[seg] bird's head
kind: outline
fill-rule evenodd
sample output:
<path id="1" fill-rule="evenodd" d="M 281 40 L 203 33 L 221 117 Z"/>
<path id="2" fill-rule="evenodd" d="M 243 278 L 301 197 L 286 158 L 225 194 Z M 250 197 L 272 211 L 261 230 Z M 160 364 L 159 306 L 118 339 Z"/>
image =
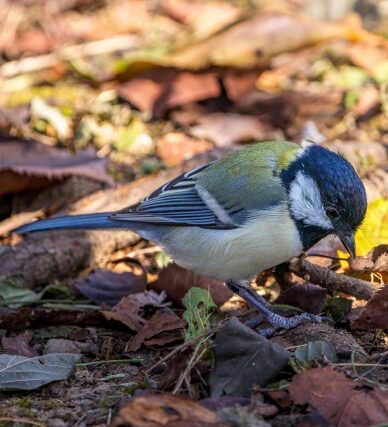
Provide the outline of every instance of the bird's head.
<path id="1" fill-rule="evenodd" d="M 298 156 L 282 174 L 282 178 L 287 188 L 290 213 L 296 223 L 305 251 L 327 235 L 334 234 L 338 236 L 351 256 L 355 256 L 355 246 L 354 235 L 356 230 L 361 224 L 366 212 L 367 206 L 366 192 L 363 184 L 351 164 L 341 156 L 322 147 L 315 145 L 311 145 L 301 150 Z"/>

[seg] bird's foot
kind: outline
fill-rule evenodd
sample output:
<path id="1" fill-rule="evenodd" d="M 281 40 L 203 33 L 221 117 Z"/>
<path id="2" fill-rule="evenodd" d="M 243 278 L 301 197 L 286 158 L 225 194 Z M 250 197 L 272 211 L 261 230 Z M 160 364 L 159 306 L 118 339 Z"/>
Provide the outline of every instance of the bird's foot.
<path id="1" fill-rule="evenodd" d="M 251 306 L 259 311 L 260 315 L 253 318 L 246 322 L 246 325 L 254 329 L 262 320 L 266 320 L 271 326 L 260 331 L 263 335 L 268 336 L 273 334 L 279 329 L 290 329 L 302 324 L 311 322 L 320 323 L 327 321 L 331 321 L 331 319 L 305 312 L 301 314 L 290 317 L 285 317 L 272 311 L 269 303 L 264 298 L 242 283 L 235 281 L 230 281 L 226 283 L 230 289 L 241 297 Z"/>

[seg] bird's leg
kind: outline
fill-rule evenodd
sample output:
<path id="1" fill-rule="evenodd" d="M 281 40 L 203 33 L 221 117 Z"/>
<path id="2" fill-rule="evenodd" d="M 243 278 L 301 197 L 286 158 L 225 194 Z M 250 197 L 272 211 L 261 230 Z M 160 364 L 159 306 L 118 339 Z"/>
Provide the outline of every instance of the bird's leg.
<path id="1" fill-rule="evenodd" d="M 227 286 L 235 293 L 243 299 L 252 307 L 258 310 L 262 316 L 271 324 L 270 331 L 275 330 L 275 327 L 286 329 L 290 329 L 307 322 L 315 322 L 320 323 L 325 319 L 320 316 L 305 312 L 301 314 L 290 317 L 285 317 L 273 312 L 268 302 L 261 296 L 255 292 L 248 286 L 240 281 L 231 280 L 226 282 Z M 251 323 L 257 323 L 257 319 L 255 317 Z"/>

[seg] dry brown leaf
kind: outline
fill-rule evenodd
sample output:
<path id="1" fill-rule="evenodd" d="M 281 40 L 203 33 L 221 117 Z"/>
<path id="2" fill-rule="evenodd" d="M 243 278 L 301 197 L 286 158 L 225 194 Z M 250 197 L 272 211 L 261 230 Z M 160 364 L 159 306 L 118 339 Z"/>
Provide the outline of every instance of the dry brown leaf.
<path id="1" fill-rule="evenodd" d="M 368 302 L 361 312 L 351 323 L 352 329 L 368 330 L 381 329 L 388 329 L 388 285 L 385 285 L 381 290 L 377 291 L 375 295 Z"/>
<path id="2" fill-rule="evenodd" d="M 14 337 L 5 337 L 7 336 L 2 337 L 1 342 L 4 352 L 10 354 L 14 355 L 18 355 L 28 357 L 34 357 L 39 354 L 30 346 L 29 342 L 31 341 L 33 334 L 31 330 L 27 330 L 22 333 Z"/>
<path id="3" fill-rule="evenodd" d="M 179 266 L 174 263 L 170 263 L 165 269 L 161 271 L 157 280 L 149 285 L 152 289 L 156 289 L 158 291 L 165 291 L 169 298 L 178 304 L 182 304 L 182 299 L 191 287 L 196 287 L 209 290 L 210 293 L 215 303 L 220 306 L 226 302 L 233 294 L 222 282 L 202 276 L 192 271 Z"/>
<path id="4" fill-rule="evenodd" d="M 119 302 L 124 297 L 130 294 L 134 294 L 142 292 L 146 289 L 147 282 L 145 274 L 139 275 L 129 272 L 117 273 L 107 270 L 97 269 L 85 279 L 76 281 L 75 285 L 80 292 L 97 304 L 105 304 L 109 306 L 113 306 Z"/>
<path id="5" fill-rule="evenodd" d="M 226 70 L 222 78 L 223 84 L 229 99 L 236 102 L 253 90 L 255 88 L 255 84 L 258 74 L 258 70 Z"/>
<path id="6" fill-rule="evenodd" d="M 285 304 L 301 308 L 303 310 L 315 314 L 321 313 L 324 305 L 325 298 L 327 291 L 323 288 L 319 286 L 308 283 L 304 284 L 296 284 L 284 291 L 276 301 L 277 304 Z"/>
<path id="7" fill-rule="evenodd" d="M 190 128 L 190 133 L 198 138 L 205 138 L 211 140 L 219 147 L 226 146 L 239 142 L 243 142 L 253 140 L 272 140 L 281 139 L 283 133 L 279 130 L 276 130 L 264 119 L 254 116 L 243 115 L 231 113 L 216 113 L 203 116 L 197 119 L 197 124 Z"/>
<path id="8" fill-rule="evenodd" d="M 170 69 L 159 69 L 150 71 L 121 85 L 118 91 L 120 97 L 129 102 L 142 111 L 152 112 L 154 117 L 160 118 L 169 110 L 175 107 L 184 105 L 189 103 L 219 96 L 221 92 L 220 86 L 215 73 L 208 73 L 196 74 L 189 72 Z"/>
<path id="9" fill-rule="evenodd" d="M 226 427 L 226 424 L 218 421 L 216 413 L 207 409 L 198 403 L 188 398 L 166 394 L 164 395 L 159 394 L 157 395 L 151 395 L 135 398 L 128 404 L 121 409 L 118 416 L 111 427 L 210 427 Z"/>
<path id="10" fill-rule="evenodd" d="M 189 69 L 203 69 L 211 65 L 243 69 L 247 69 L 268 64 L 271 57 L 281 53 L 295 50 L 330 39 L 343 38 L 352 40 L 362 38 L 364 34 L 361 29 L 360 20 L 352 19 L 339 23 L 330 23 L 317 21 L 307 16 L 268 12 L 270 13 L 258 13 L 206 40 L 195 45 L 184 48 L 169 57 L 168 64 L 178 67 Z"/>
<path id="11" fill-rule="evenodd" d="M 301 405 L 308 404 L 318 411 L 337 427 L 365 427 L 385 422 L 388 418 L 388 393 L 378 389 L 363 388 L 359 382 L 353 381 L 340 372 L 331 367 L 324 367 L 310 370 L 297 375 L 293 379 L 289 389 L 291 399 L 296 403 Z"/>
<path id="12" fill-rule="evenodd" d="M 164 303 L 165 295 L 164 293 L 158 294 L 152 290 L 130 295 L 121 299 L 121 301 L 113 307 L 111 311 L 103 311 L 103 315 L 109 320 L 116 320 L 124 324 L 133 331 L 140 331 L 146 321 L 140 314 L 141 309 L 146 306 L 151 306 L 159 308 L 165 307 L 170 303 Z"/>
<path id="13" fill-rule="evenodd" d="M 89 150 L 85 151 L 81 151 L 74 155 L 71 155 L 59 149 L 31 140 L 26 140 L 7 138 L 2 138 L 0 141 L 0 180 L 2 184 L 0 191 L 0 196 L 9 193 L 13 193 L 40 188 L 46 186 L 51 182 L 61 180 L 68 176 L 75 175 L 84 176 L 100 182 L 112 183 L 111 178 L 107 174 L 105 170 L 105 160 L 99 157 L 93 152 Z"/>
<path id="14" fill-rule="evenodd" d="M 180 340 L 182 336 L 181 332 L 184 326 L 184 321 L 180 318 L 170 309 L 163 309 L 155 312 L 153 316 L 148 320 L 147 320 L 142 328 L 126 345 L 125 352 L 133 352 L 138 350 L 144 342 L 145 345 L 163 345 Z M 165 332 L 171 332 L 168 334 Z"/>
<path id="15" fill-rule="evenodd" d="M 164 13 L 173 19 L 190 27 L 193 34 L 194 39 L 198 40 L 211 35 L 235 21 L 241 14 L 241 10 L 237 8 L 232 4 L 215 1 L 205 2 L 201 0 L 161 0 L 158 5 L 159 9 Z"/>
<path id="16" fill-rule="evenodd" d="M 165 135 L 157 141 L 156 148 L 157 154 L 166 165 L 171 167 L 176 166 L 193 157 L 198 154 L 205 152 L 213 148 L 213 144 L 206 140 L 193 138 L 183 133 L 177 132 L 173 132 Z"/>

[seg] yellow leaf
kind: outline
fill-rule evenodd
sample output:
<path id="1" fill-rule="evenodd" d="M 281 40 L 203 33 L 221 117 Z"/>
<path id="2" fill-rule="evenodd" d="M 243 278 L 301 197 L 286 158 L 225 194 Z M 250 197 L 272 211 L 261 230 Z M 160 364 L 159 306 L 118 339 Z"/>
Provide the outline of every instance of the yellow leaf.
<path id="1" fill-rule="evenodd" d="M 388 244 L 388 199 L 378 199 L 368 204 L 368 208 L 366 216 L 360 228 L 356 233 L 355 239 L 356 241 L 356 255 L 361 256 L 365 255 L 373 248 L 381 244 Z"/>

